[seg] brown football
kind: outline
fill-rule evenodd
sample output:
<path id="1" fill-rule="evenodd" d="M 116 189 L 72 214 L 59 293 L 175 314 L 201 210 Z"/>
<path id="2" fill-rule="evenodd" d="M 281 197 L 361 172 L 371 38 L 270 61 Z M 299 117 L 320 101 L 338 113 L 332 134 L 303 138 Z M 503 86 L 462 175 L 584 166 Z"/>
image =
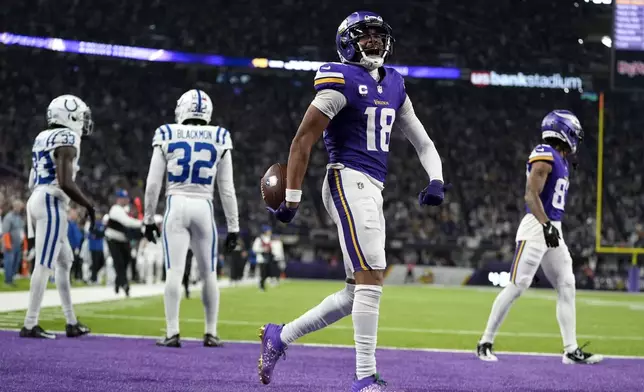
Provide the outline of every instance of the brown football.
<path id="1" fill-rule="evenodd" d="M 287 168 L 286 164 L 276 163 L 270 167 L 262 178 L 260 186 L 262 197 L 266 204 L 276 210 L 285 199 L 286 181 Z"/>

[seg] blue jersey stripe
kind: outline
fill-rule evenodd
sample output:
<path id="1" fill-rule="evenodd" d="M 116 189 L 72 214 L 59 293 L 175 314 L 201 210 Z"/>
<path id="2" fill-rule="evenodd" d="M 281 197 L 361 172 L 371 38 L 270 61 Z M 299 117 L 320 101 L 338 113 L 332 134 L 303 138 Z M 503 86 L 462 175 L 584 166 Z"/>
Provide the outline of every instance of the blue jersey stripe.
<path id="1" fill-rule="evenodd" d="M 52 220 L 50 195 L 46 193 L 45 200 L 46 198 L 47 222 L 47 226 L 44 243 L 40 257 L 40 265 L 44 265 L 48 247 L 49 247 L 49 240 L 51 232 L 51 228 Z"/>
<path id="2" fill-rule="evenodd" d="M 172 131 L 171 127 L 167 124 L 165 126 L 168 132 L 168 140 L 172 140 Z"/>
<path id="3" fill-rule="evenodd" d="M 218 126 L 217 128 L 216 135 L 216 142 L 219 143 L 220 143 L 220 139 L 221 127 Z"/>
<path id="4" fill-rule="evenodd" d="M 52 263 L 56 247 L 57 247 L 58 239 L 60 228 L 61 223 L 60 219 L 60 215 L 58 203 L 59 203 L 57 198 L 53 197 L 54 201 L 55 217 L 55 229 L 50 253 L 47 265 L 50 269 Z"/>
<path id="5" fill-rule="evenodd" d="M 168 249 L 167 230 L 166 227 L 167 221 L 171 207 L 171 200 L 172 196 L 169 196 L 167 200 L 168 204 L 166 208 L 165 216 L 163 222 L 163 242 L 165 257 L 166 264 L 166 268 L 169 270 L 171 266 L 169 254 Z"/>
<path id="6" fill-rule="evenodd" d="M 196 91 L 197 95 L 197 112 L 200 113 L 201 113 L 202 109 L 201 97 L 201 93 L 200 90 L 197 89 Z"/>
<path id="7" fill-rule="evenodd" d="M 214 272 L 216 263 L 217 255 L 217 233 L 214 220 L 214 213 L 212 203 L 212 201 L 208 200 L 209 205 L 211 222 L 212 226 L 212 233 L 211 256 L 211 271 Z"/>

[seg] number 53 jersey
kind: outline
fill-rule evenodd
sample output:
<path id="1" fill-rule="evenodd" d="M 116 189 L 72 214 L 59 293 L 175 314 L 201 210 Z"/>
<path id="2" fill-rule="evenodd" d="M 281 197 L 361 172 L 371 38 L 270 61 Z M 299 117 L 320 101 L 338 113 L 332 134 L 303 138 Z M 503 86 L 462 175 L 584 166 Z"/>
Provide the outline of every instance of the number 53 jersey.
<path id="1" fill-rule="evenodd" d="M 199 125 L 167 124 L 158 128 L 155 132 L 152 144 L 161 148 L 167 163 L 167 186 L 166 195 L 180 195 L 203 198 L 209 200 L 213 199 L 213 188 L 218 165 L 233 147 L 231 137 L 228 130 L 219 126 Z"/>
<path id="2" fill-rule="evenodd" d="M 533 149 L 528 159 L 527 164 L 526 176 L 529 176 L 533 164 L 540 161 L 549 163 L 552 167 L 552 171 L 549 174 L 542 191 L 539 196 L 544 208 L 545 213 L 554 226 L 562 233 L 561 221 L 562 221 L 568 194 L 569 182 L 569 166 L 567 160 L 555 149 L 549 145 L 545 144 L 540 144 Z M 517 241 L 530 240 L 534 239 L 539 240 L 545 243 L 542 227 L 526 205 L 526 215 L 520 223 L 517 233 Z"/>
<path id="3" fill-rule="evenodd" d="M 406 95 L 403 77 L 392 67 L 380 67 L 380 81 L 376 81 L 368 71 L 360 66 L 336 63 L 327 63 L 320 67 L 315 77 L 314 86 L 316 91 L 331 89 L 342 93 L 346 99 L 346 106 L 333 117 L 323 135 L 325 145 L 329 155 L 329 164 L 338 163 L 367 175 L 384 184 L 387 171 L 387 160 L 392 129 L 398 110 L 405 101 Z"/>

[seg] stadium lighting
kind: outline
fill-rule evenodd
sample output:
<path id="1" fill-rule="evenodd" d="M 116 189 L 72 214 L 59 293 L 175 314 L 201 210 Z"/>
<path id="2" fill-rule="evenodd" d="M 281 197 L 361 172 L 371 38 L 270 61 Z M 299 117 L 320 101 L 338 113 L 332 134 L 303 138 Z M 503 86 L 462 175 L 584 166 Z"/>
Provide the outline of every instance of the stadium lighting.
<path id="1" fill-rule="evenodd" d="M 583 39 L 579 38 L 578 41 L 579 44 L 583 44 L 584 43 Z"/>
<path id="2" fill-rule="evenodd" d="M 606 45 L 605 46 L 610 48 L 612 45 L 612 41 L 611 37 L 607 36 L 603 36 L 601 40 L 602 44 Z"/>

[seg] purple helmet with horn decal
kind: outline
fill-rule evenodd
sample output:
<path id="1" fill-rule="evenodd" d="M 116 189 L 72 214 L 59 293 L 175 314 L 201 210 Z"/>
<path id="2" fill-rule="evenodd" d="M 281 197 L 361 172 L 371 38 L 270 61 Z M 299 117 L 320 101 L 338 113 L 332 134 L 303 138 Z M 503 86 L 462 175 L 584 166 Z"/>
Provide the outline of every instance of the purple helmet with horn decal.
<path id="1" fill-rule="evenodd" d="M 571 153 L 576 153 L 578 145 L 580 144 L 583 139 L 583 130 L 579 120 L 570 110 L 553 110 L 544 117 L 541 124 L 541 129 L 542 139 L 555 138 L 560 140 L 570 147 Z"/>
<path id="2" fill-rule="evenodd" d="M 375 13 L 367 11 L 357 11 L 348 16 L 340 25 L 336 35 L 336 45 L 338 54 L 342 62 L 345 63 L 360 65 L 369 70 L 377 69 L 383 65 L 387 57 L 393 53 L 393 46 L 394 40 L 391 27 L 385 22 L 381 16 Z"/>

